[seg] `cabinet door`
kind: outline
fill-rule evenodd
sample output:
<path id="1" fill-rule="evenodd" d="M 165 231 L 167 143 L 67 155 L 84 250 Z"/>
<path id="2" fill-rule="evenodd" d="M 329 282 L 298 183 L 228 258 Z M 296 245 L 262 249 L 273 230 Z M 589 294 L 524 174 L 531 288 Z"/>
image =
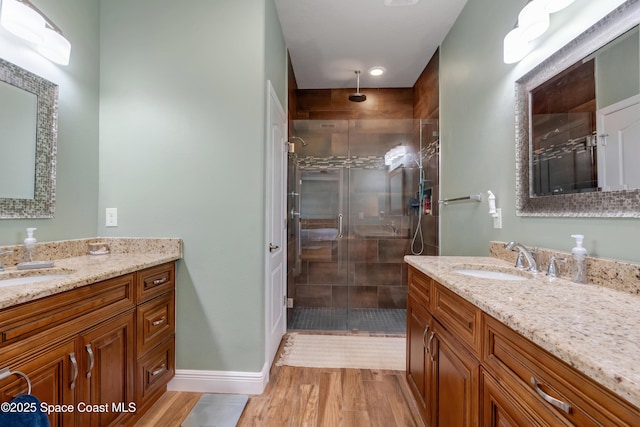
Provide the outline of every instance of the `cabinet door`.
<path id="1" fill-rule="evenodd" d="M 434 404 L 432 400 L 433 389 L 432 384 L 433 376 L 431 358 L 427 351 L 426 345 L 431 332 L 431 317 L 423 310 L 419 306 L 418 302 L 409 297 L 407 313 L 407 362 L 406 377 L 422 413 L 423 419 L 427 425 L 432 425 L 432 417 Z"/>
<path id="2" fill-rule="evenodd" d="M 44 403 L 51 405 L 69 405 L 68 408 L 75 408 L 76 401 L 75 392 L 77 381 L 78 366 L 75 357 L 75 340 L 65 342 L 52 347 L 38 348 L 33 351 L 34 356 L 25 358 L 19 361 L 3 363 L 3 367 L 7 366 L 13 371 L 20 371 L 28 376 L 32 385 L 31 393 Z M 0 398 L 3 402 L 11 400 L 15 396 L 26 393 L 28 388 L 26 380 L 22 376 L 12 375 L 0 382 Z M 75 410 L 63 411 L 58 410 L 49 414 L 49 420 L 52 427 L 75 425 Z"/>
<path id="3" fill-rule="evenodd" d="M 437 426 L 450 426 L 469 427 L 478 425 L 479 417 L 479 361 L 468 352 L 463 345 L 456 341 L 437 321 L 433 321 L 433 327 L 436 334 L 436 339 L 430 349 L 436 357 L 434 363 L 437 377 L 435 382 L 437 386 L 435 400 L 437 404 Z"/>
<path id="4" fill-rule="evenodd" d="M 128 404 L 135 401 L 134 393 L 135 363 L 135 342 L 134 338 L 135 324 L 135 315 L 132 311 L 106 322 L 95 328 L 80 334 L 81 351 L 82 355 L 80 364 L 83 396 L 82 402 L 91 405 L 90 410 L 81 414 L 82 420 L 81 425 L 104 426 L 113 425 L 127 415 Z"/>

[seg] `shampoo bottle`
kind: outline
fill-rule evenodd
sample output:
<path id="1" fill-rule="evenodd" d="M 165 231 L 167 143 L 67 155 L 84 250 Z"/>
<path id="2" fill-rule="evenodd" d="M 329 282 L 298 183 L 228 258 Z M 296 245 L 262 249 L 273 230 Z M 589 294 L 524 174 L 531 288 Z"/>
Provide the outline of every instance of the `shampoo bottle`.
<path id="1" fill-rule="evenodd" d="M 572 249 L 572 253 L 574 262 L 573 281 L 577 283 L 587 283 L 586 265 L 586 261 L 587 251 L 583 246 L 583 242 L 584 236 L 579 234 L 570 236 L 576 239 L 576 246 Z"/>

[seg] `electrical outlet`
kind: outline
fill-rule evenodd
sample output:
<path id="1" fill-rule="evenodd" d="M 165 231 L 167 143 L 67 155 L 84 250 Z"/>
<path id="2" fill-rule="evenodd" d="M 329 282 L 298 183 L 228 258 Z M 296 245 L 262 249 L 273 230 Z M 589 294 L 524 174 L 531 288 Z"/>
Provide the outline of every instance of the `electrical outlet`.
<path id="1" fill-rule="evenodd" d="M 105 222 L 106 227 L 116 227 L 118 226 L 117 219 L 117 208 L 106 208 L 106 224 Z"/>

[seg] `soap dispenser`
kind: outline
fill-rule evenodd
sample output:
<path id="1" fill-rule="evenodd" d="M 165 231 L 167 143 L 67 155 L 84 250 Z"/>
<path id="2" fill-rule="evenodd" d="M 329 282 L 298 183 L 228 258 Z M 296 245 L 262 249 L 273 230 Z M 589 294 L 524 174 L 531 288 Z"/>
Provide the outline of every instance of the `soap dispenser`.
<path id="1" fill-rule="evenodd" d="M 27 238 L 24 239 L 24 242 L 25 248 L 27 252 L 28 261 L 32 262 L 33 260 L 34 255 L 37 241 L 33 235 L 34 231 L 36 231 L 36 228 L 27 228 Z"/>
<path id="2" fill-rule="evenodd" d="M 587 283 L 586 265 L 586 261 L 587 251 L 583 246 L 583 242 L 584 236 L 579 234 L 570 236 L 576 239 L 576 246 L 572 249 L 573 261 L 574 259 L 573 281 L 577 283 Z"/>

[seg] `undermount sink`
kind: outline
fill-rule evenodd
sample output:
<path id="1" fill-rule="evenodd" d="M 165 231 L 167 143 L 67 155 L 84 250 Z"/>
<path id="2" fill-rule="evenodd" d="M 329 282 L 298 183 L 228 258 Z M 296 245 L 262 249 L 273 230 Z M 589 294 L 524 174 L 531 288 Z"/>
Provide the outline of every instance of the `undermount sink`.
<path id="1" fill-rule="evenodd" d="M 533 276 L 529 273 L 518 271 L 505 271 L 506 269 L 500 267 L 486 266 L 461 266 L 461 267 L 453 269 L 453 272 L 464 275 L 478 278 L 507 281 L 520 281 L 529 279 Z"/>
<path id="2" fill-rule="evenodd" d="M 60 279 L 73 272 L 73 270 L 61 269 L 51 271 L 46 274 L 42 271 L 36 270 L 18 273 L 11 273 L 0 275 L 0 288 L 17 285 L 28 284 L 51 280 Z"/>

